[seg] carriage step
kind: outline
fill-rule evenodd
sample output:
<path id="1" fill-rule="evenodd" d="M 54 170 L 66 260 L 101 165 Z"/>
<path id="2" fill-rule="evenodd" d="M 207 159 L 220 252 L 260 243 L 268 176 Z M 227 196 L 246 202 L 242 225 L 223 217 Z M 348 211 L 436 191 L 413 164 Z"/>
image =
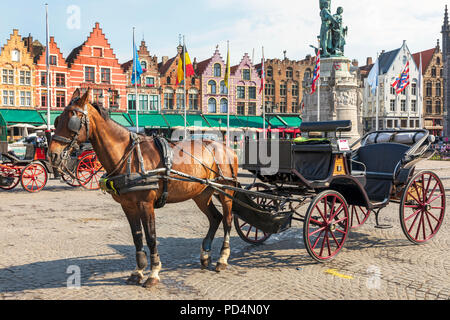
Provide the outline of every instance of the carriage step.
<path id="1" fill-rule="evenodd" d="M 379 224 L 374 226 L 376 227 L 374 228 L 381 229 L 389 229 L 393 227 L 392 225 L 384 224 Z"/>

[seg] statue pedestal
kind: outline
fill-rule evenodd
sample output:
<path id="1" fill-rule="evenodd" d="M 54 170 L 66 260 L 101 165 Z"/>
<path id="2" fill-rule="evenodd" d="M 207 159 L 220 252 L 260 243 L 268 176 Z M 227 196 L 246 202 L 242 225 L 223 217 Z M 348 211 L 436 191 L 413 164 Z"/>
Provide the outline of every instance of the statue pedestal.
<path id="1" fill-rule="evenodd" d="M 352 120 L 352 132 L 342 132 L 342 138 L 354 141 L 360 137 L 359 131 L 361 124 L 358 114 L 358 107 L 361 99 L 358 94 L 358 83 L 356 70 L 352 70 L 351 60 L 344 57 L 333 57 L 321 59 L 320 82 L 320 121 Z M 303 121 L 313 122 L 317 121 L 318 91 L 313 94 L 304 93 L 304 98 L 305 108 L 303 114 Z"/>

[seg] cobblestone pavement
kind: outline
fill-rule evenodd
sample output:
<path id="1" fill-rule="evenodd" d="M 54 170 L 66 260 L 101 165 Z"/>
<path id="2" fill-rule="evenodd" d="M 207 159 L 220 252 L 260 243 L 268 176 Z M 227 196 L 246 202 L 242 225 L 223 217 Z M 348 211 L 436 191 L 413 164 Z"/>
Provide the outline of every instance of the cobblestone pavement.
<path id="1" fill-rule="evenodd" d="M 448 213 L 439 233 L 432 241 L 424 245 L 413 245 L 403 235 L 398 219 L 398 205 L 392 204 L 381 213 L 383 222 L 393 224 L 393 228 L 385 230 L 375 229 L 373 216 L 360 228 L 352 232 L 343 250 L 331 263 L 317 264 L 307 255 L 302 238 L 302 226 L 298 221 L 285 233 L 274 235 L 261 246 L 252 246 L 242 241 L 233 228 L 232 232 L 230 266 L 226 271 L 219 273 L 209 270 L 201 270 L 199 262 L 200 245 L 208 227 L 207 219 L 196 207 L 193 201 L 167 206 L 157 211 L 157 231 L 160 253 L 163 265 L 160 285 L 149 290 L 125 284 L 125 280 L 135 267 L 134 248 L 128 224 L 120 206 L 104 193 L 69 188 L 58 181 L 51 181 L 41 193 L 29 194 L 19 188 L 9 192 L 0 191 L 0 298 L 5 299 L 446 299 L 450 299 L 450 226 Z M 450 177 L 450 163 L 428 161 L 420 164 L 420 168 L 434 168 L 441 177 Z M 222 241 L 222 228 L 220 227 L 213 248 L 213 261 L 217 260 Z M 78 270 L 81 276 L 81 288 L 68 288 L 67 283 L 71 284 Z M 444 179 L 446 188 L 450 188 L 450 180 Z"/>

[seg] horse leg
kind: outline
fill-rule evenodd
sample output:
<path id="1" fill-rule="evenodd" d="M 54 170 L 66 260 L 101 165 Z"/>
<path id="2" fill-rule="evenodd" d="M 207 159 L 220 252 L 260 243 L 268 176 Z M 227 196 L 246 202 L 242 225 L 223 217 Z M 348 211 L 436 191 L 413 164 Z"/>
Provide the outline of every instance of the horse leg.
<path id="1" fill-rule="evenodd" d="M 218 261 L 215 270 L 219 272 L 226 269 L 228 265 L 228 259 L 230 255 L 230 236 L 232 225 L 232 206 L 233 202 L 232 199 L 222 194 L 221 193 L 219 197 L 222 204 L 223 212 L 223 217 L 224 239 L 219 260 Z M 231 196 L 234 196 L 234 191 L 229 190 L 225 192 Z"/>
<path id="2" fill-rule="evenodd" d="M 215 234 L 222 219 L 222 215 L 216 208 L 211 200 L 214 192 L 212 189 L 207 189 L 198 196 L 193 199 L 199 208 L 207 217 L 209 221 L 210 226 L 207 234 L 202 243 L 200 259 L 202 269 L 208 268 L 211 261 L 211 257 L 210 255 L 212 244 Z"/>
<path id="3" fill-rule="evenodd" d="M 142 217 L 142 221 L 147 242 L 147 244 L 150 250 L 150 262 L 151 272 L 148 278 L 143 285 L 144 287 L 149 288 L 157 285 L 160 281 L 159 273 L 162 267 L 160 259 L 157 248 L 156 227 L 155 215 L 153 203 L 147 202 L 141 202 Z"/>
<path id="4" fill-rule="evenodd" d="M 139 212 L 137 208 L 131 210 L 123 205 L 122 207 L 126 215 L 130 225 L 134 244 L 136 249 L 136 262 L 137 266 L 130 276 L 127 280 L 127 284 L 140 284 L 144 277 L 143 273 L 147 266 L 147 257 L 145 252 L 143 249 L 143 237 L 142 233 L 141 222 Z"/>

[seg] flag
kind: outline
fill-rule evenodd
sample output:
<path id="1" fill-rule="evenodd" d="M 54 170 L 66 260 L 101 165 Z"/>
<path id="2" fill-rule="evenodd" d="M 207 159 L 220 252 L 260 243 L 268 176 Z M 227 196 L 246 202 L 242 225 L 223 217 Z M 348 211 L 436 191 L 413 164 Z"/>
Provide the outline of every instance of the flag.
<path id="1" fill-rule="evenodd" d="M 259 93 L 260 95 L 263 90 L 264 90 L 265 86 L 265 71 L 264 56 L 262 57 L 261 72 L 261 84 Z"/>
<path id="2" fill-rule="evenodd" d="M 195 74 L 190 58 L 185 46 L 183 46 L 182 52 L 179 59 L 177 72 L 176 85 L 180 84 L 183 79 L 191 76 Z M 184 70 L 186 70 L 186 75 L 184 75 Z"/>
<path id="3" fill-rule="evenodd" d="M 301 113 L 303 114 L 305 106 L 304 102 L 302 99 L 301 108 Z"/>
<path id="4" fill-rule="evenodd" d="M 375 94 L 376 90 L 378 86 L 379 67 L 379 60 L 378 58 L 375 64 L 372 68 L 368 76 L 367 81 L 371 89 L 372 94 Z"/>
<path id="5" fill-rule="evenodd" d="M 313 74 L 312 84 L 311 89 L 311 94 L 313 94 L 316 90 L 316 83 L 320 76 L 320 55 L 321 53 L 319 48 L 316 59 L 316 65 Z"/>
<path id="6" fill-rule="evenodd" d="M 410 83 L 409 78 L 409 61 L 408 61 L 404 69 L 400 75 L 399 75 L 391 86 L 395 88 L 397 94 L 399 94 L 408 87 Z"/>
<path id="7" fill-rule="evenodd" d="M 229 47 L 228 49 L 227 58 L 225 74 L 224 80 L 225 84 L 226 87 L 229 88 L 230 70 L 230 56 Z"/>
<path id="8" fill-rule="evenodd" d="M 136 77 L 138 79 L 138 83 L 140 78 L 140 77 L 143 72 L 141 64 L 139 60 L 138 53 L 136 46 L 134 46 L 134 60 L 133 58 L 134 63 L 133 67 L 131 83 L 134 85 L 136 81 Z M 137 73 L 137 77 L 136 76 Z"/>

